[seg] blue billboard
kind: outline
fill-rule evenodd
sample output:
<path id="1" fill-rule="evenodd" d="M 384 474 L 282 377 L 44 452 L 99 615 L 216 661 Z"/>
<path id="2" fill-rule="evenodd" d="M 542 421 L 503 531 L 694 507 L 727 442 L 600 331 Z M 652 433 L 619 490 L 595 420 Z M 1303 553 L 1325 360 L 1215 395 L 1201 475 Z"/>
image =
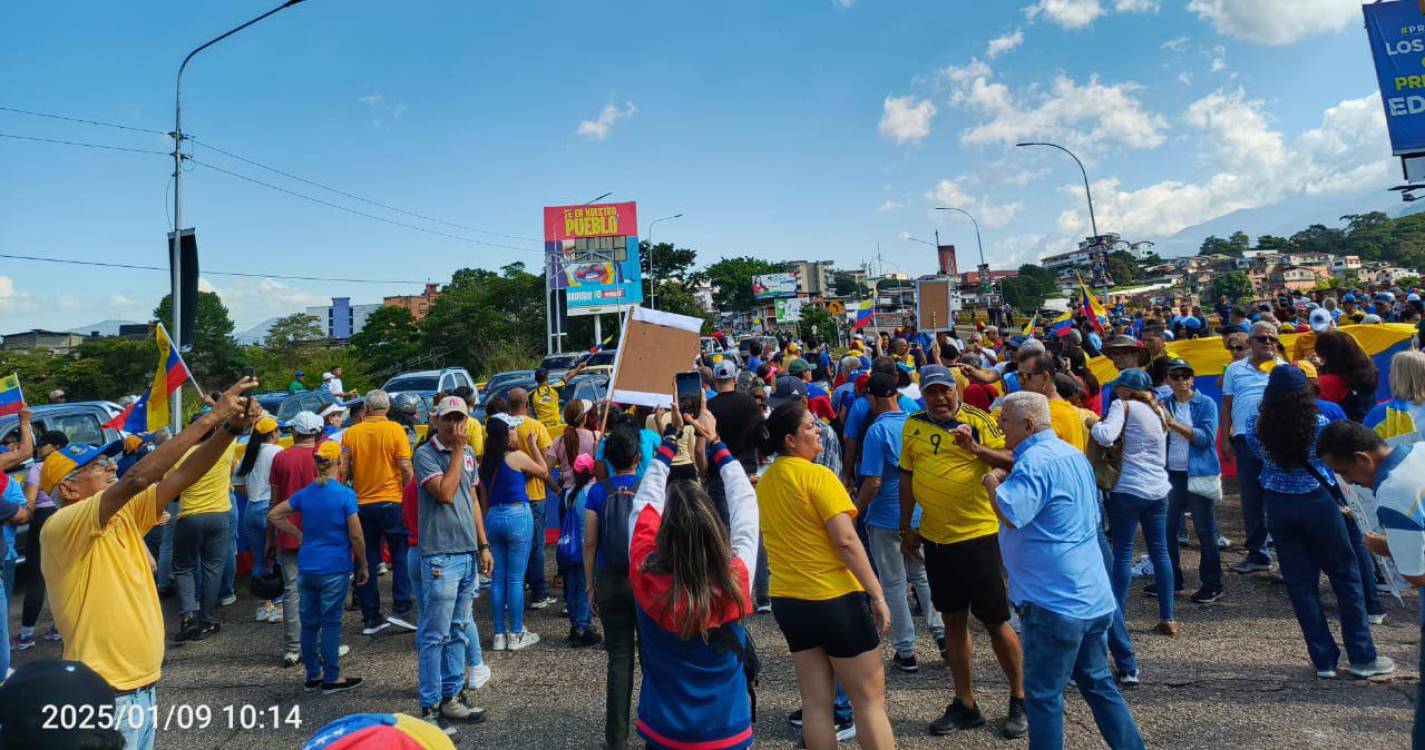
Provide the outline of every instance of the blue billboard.
<path id="1" fill-rule="evenodd" d="M 1399 155 L 1425 151 L 1425 17 L 1417 0 L 1399 0 L 1364 5 L 1363 9 L 1394 154 Z"/>

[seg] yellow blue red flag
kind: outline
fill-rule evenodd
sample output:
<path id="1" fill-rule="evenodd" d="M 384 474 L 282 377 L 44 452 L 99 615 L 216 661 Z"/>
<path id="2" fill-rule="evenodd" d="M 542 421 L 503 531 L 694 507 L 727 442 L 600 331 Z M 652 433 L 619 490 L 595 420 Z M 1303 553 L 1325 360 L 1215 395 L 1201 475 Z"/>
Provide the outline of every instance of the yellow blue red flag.
<path id="1" fill-rule="evenodd" d="M 133 433 L 149 433 L 168 425 L 170 421 L 169 396 L 193 377 L 163 325 L 159 322 L 156 326 L 156 342 L 158 350 L 157 366 L 150 386 L 138 401 L 121 414 L 123 431 Z"/>
<path id="2" fill-rule="evenodd" d="M 19 413 L 25 405 L 23 394 L 17 374 L 12 374 L 6 377 L 0 378 L 0 416 Z"/>

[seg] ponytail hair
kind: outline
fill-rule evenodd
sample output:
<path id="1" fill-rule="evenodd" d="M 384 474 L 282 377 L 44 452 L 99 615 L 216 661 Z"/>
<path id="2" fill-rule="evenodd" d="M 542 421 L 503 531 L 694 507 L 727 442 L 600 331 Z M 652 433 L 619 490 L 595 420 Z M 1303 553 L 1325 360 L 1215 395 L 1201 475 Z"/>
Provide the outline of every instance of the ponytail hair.
<path id="1" fill-rule="evenodd" d="M 261 433 L 254 429 L 248 440 L 242 461 L 235 475 L 240 478 L 245 478 L 254 467 L 262 446 L 275 431 Z"/>

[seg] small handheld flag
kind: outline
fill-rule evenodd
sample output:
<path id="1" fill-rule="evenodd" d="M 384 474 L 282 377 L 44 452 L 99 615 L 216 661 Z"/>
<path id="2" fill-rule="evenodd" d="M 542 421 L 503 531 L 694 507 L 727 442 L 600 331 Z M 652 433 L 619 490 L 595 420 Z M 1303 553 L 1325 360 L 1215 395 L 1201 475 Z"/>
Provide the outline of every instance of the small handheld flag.
<path id="1" fill-rule="evenodd" d="M 0 379 L 0 416 L 19 413 L 24 407 L 25 403 L 19 379 L 17 374 L 13 374 Z"/>
<path id="2" fill-rule="evenodd" d="M 1026 325 L 1023 330 L 1024 335 L 1032 337 L 1035 335 L 1037 328 L 1038 313 L 1035 313 Z"/>
<path id="3" fill-rule="evenodd" d="M 874 300 L 866 300 L 861 302 L 856 314 L 855 320 L 853 324 L 853 328 L 858 330 L 864 328 L 872 322 L 874 309 Z"/>
<path id="4" fill-rule="evenodd" d="M 167 426 L 170 420 L 169 396 L 186 382 L 192 379 L 192 375 L 164 327 L 160 322 L 155 331 L 158 354 L 157 364 L 152 383 L 146 392 L 122 414 L 124 431 L 134 433 L 149 433 Z"/>

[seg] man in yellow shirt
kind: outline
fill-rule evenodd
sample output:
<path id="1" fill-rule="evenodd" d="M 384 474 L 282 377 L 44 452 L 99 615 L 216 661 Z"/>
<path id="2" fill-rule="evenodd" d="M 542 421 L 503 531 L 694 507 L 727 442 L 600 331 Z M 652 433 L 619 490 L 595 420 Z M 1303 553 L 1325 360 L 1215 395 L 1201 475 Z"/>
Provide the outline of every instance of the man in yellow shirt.
<path id="1" fill-rule="evenodd" d="M 411 621 L 412 595 L 407 567 L 407 531 L 403 525 L 400 507 L 404 488 L 413 478 L 411 446 L 401 425 L 388 419 L 391 398 L 384 390 L 374 389 L 365 398 L 366 415 L 361 422 L 345 429 L 341 440 L 347 459 L 349 480 L 358 497 L 358 512 L 367 551 L 368 581 L 356 589 L 362 611 L 364 635 L 374 635 L 392 625 L 413 632 L 418 628 Z M 391 553 L 392 591 L 392 613 L 388 618 L 382 615 L 379 589 L 377 584 L 383 539 Z"/>
<path id="2" fill-rule="evenodd" d="M 205 472 L 181 492 L 173 539 L 172 569 L 181 615 L 174 641 L 200 640 L 221 629 L 214 616 L 227 557 L 236 553 L 232 546 L 232 505 L 230 497 L 233 471 L 237 464 L 235 443 L 229 442 L 226 448 Z M 179 468 L 200 448 L 194 447 L 178 463 Z"/>
<path id="3" fill-rule="evenodd" d="M 1078 408 L 1068 401 L 1060 397 L 1055 382 L 1057 367 L 1054 357 L 1045 351 L 1026 352 L 1019 359 L 1018 370 L 1021 389 L 1044 395 L 1049 401 L 1050 422 L 1056 436 L 1083 452 L 1087 448 L 1088 432 Z"/>
<path id="4" fill-rule="evenodd" d="M 1018 637 L 1009 624 L 1010 611 L 998 543 L 999 524 L 982 479 L 991 469 L 1010 469 L 1014 461 L 995 419 L 986 412 L 961 402 L 952 374 L 942 365 L 921 368 L 921 391 L 927 407 L 906 419 L 902 435 L 900 498 L 900 529 L 904 553 L 919 556 L 923 553 L 934 607 L 943 614 L 946 635 L 941 648 L 953 680 L 955 696 L 942 717 L 930 724 L 931 734 L 942 735 L 983 725 L 985 720 L 974 699 L 971 672 L 972 647 L 967 616 L 972 612 L 989 633 L 995 654 L 1009 682 L 1011 699 L 1004 734 L 1015 738 L 1028 732 L 1024 704 L 1022 654 Z M 911 523 L 916 505 L 923 511 L 918 531 Z"/>
<path id="5" fill-rule="evenodd" d="M 536 387 L 530 394 L 529 399 L 532 405 L 535 418 L 549 430 L 555 430 L 563 425 L 559 391 L 548 383 L 548 372 L 543 367 L 535 370 Z"/>
<path id="6" fill-rule="evenodd" d="M 545 573 L 545 551 L 544 537 L 547 488 L 543 479 L 529 478 L 526 488 L 534 523 L 534 541 L 531 546 L 530 557 L 525 579 L 529 583 L 531 590 L 530 609 L 543 609 L 554 603 L 555 599 L 548 595 Z M 530 452 L 531 437 L 541 455 L 547 453 L 552 443 L 552 438 L 544 422 L 529 416 L 530 395 L 522 388 L 512 388 L 507 395 L 508 414 L 518 422 L 516 429 L 520 450 L 536 460 L 540 460 Z M 558 408 L 557 394 L 553 405 Z M 559 487 L 549 484 L 556 492 Z"/>
<path id="7" fill-rule="evenodd" d="M 46 582 L 51 611 L 63 640 L 63 658 L 87 664 L 118 693 L 114 714 L 128 749 L 151 750 L 155 737 L 156 683 L 159 679 L 164 649 L 162 611 L 142 536 L 160 522 L 165 507 L 212 468 L 229 449 L 235 436 L 249 428 L 261 413 L 257 401 L 240 399 L 239 394 L 259 383 L 246 377 L 222 395 L 212 410 L 198 417 L 189 427 L 133 465 L 120 480 L 110 456 L 122 447 L 121 442 L 104 447 L 72 444 L 49 455 L 40 469 L 40 487 L 63 506 L 43 525 L 40 566 Z"/>

